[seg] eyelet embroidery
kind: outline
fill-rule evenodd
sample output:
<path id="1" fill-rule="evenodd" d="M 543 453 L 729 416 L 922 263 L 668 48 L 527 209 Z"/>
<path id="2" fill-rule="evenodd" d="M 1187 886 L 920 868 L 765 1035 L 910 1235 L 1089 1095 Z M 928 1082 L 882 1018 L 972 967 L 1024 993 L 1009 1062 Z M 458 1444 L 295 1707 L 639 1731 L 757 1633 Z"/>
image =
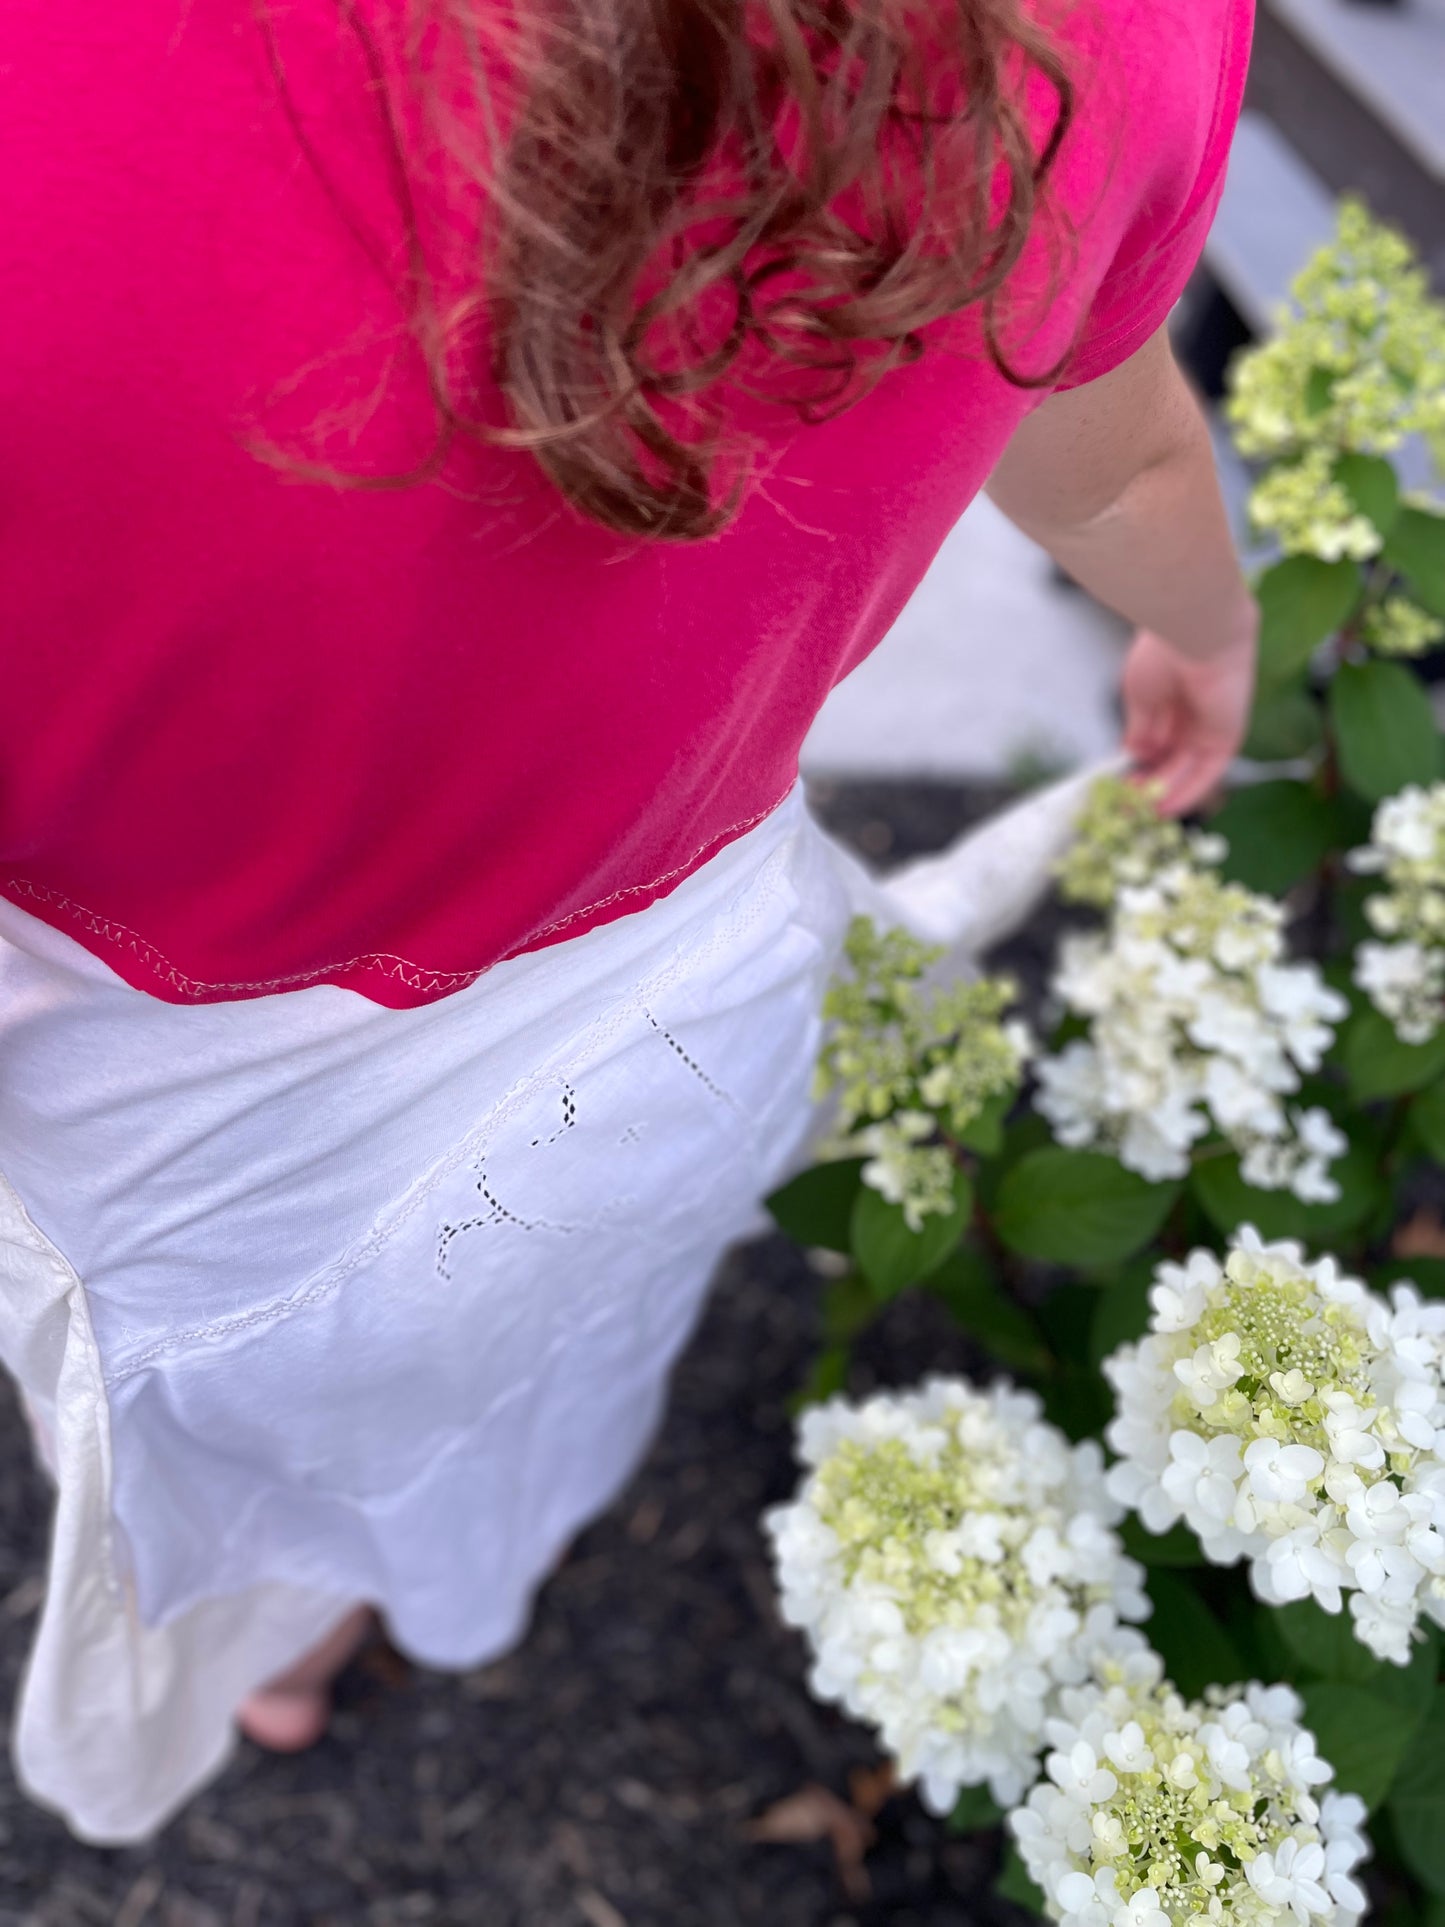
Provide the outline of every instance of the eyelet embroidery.
<path id="1" fill-rule="evenodd" d="M 492 1190 L 487 1177 L 485 1156 L 476 1165 L 478 1175 L 476 1187 L 490 1208 L 487 1212 L 479 1214 L 456 1223 L 443 1223 L 439 1229 L 436 1257 L 436 1268 L 439 1275 L 450 1282 L 452 1275 L 446 1261 L 452 1243 L 461 1235 L 490 1224 L 506 1223 L 524 1231 L 544 1230 L 570 1236 L 578 1227 L 542 1218 L 526 1219 L 504 1205 Z"/>
<path id="2" fill-rule="evenodd" d="M 558 1129 L 546 1138 L 536 1137 L 530 1141 L 534 1148 L 555 1143 L 570 1130 L 575 1127 L 577 1119 L 577 1110 L 575 1092 L 570 1083 L 563 1082 L 562 1091 L 562 1122 Z"/>
<path id="3" fill-rule="evenodd" d="M 649 1009 L 643 1012 L 655 1032 L 667 1043 L 683 1062 L 714 1096 L 731 1106 L 732 1100 L 712 1079 L 671 1033 L 657 1021 Z"/>

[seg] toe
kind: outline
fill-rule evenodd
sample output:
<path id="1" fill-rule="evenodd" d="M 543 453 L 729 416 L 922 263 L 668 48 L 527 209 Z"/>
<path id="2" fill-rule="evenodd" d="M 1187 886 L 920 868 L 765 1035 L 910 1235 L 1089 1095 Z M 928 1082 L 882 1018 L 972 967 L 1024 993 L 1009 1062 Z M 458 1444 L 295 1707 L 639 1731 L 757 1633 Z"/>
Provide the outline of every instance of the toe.
<path id="1" fill-rule="evenodd" d="M 291 1752 L 303 1750 L 315 1744 L 327 1730 L 331 1710 L 329 1694 L 322 1691 L 298 1691 L 294 1692 L 259 1692 L 246 1699 L 237 1711 L 237 1722 L 242 1732 L 255 1743 L 272 1751 Z"/>

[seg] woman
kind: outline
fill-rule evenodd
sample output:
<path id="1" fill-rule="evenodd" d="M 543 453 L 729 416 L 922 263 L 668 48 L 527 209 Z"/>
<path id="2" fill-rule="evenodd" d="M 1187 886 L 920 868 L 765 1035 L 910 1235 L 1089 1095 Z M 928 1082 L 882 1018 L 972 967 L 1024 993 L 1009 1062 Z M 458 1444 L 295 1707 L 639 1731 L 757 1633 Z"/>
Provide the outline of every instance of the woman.
<path id="1" fill-rule="evenodd" d="M 218 1767 L 234 1729 L 296 1747 L 324 1728 L 327 1684 L 375 1609 L 418 1660 L 469 1667 L 518 1637 L 533 1589 L 642 1452 L 713 1265 L 802 1140 L 818 998 L 849 910 L 849 872 L 800 809 L 795 754 L 826 691 L 876 644 L 981 485 L 1082 584 L 1140 626 L 1124 677 L 1129 747 L 1177 811 L 1205 793 L 1242 737 L 1255 625 L 1221 513 L 1206 436 L 1160 331 L 1200 249 L 1220 186 L 1247 58 L 1248 0 L 757 0 L 560 0 L 512 20 L 469 0 L 79 3 L 15 0 L 1 70 L 4 691 L 0 722 L 0 1349 L 25 1394 L 59 1494 L 49 1593 L 21 1700 L 16 1748 L 24 1784 L 92 1840 L 143 1834 Z"/>

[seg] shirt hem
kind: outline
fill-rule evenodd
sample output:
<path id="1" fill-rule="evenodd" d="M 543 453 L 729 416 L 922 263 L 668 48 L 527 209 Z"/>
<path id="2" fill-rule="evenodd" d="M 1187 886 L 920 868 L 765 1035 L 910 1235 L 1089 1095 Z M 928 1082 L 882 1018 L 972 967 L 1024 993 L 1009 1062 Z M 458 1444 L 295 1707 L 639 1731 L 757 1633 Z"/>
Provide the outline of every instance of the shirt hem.
<path id="1" fill-rule="evenodd" d="M 151 941 L 120 920 L 85 907 L 61 891 L 16 873 L 0 879 L 0 895 L 75 939 L 135 988 L 176 1005 L 248 1000 L 331 984 L 388 1007 L 408 1008 L 438 1000 L 468 987 L 495 965 L 567 940 L 641 910 L 668 894 L 722 850 L 779 809 L 797 784 L 792 782 L 766 807 L 714 834 L 681 863 L 643 883 L 624 886 L 539 928 L 485 963 L 452 971 L 429 966 L 392 952 L 376 951 L 268 978 L 208 980 L 187 973 Z"/>

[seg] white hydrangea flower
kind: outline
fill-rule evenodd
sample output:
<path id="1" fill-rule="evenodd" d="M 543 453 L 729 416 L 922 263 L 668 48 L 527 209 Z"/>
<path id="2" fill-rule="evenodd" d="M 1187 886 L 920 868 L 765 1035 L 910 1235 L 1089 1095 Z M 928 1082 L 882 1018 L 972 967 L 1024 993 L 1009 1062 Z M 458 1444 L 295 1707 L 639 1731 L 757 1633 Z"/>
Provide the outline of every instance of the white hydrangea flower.
<path id="1" fill-rule="evenodd" d="M 861 1180 L 889 1201 L 900 1206 L 909 1229 L 918 1231 L 930 1213 L 946 1213 L 953 1207 L 955 1163 L 947 1148 L 927 1142 L 936 1135 L 937 1121 L 930 1113 L 905 1110 L 884 1121 L 855 1131 L 847 1141 L 850 1148 L 864 1153 L 868 1159 L 862 1169 Z"/>
<path id="2" fill-rule="evenodd" d="M 1062 1691 L 1060 1710 L 1048 1722 L 1047 1776 L 1009 1820 L 1028 1872 L 1045 1894 L 1049 1915 L 1067 1927 L 1353 1927 L 1367 1906 L 1355 1872 L 1368 1853 L 1363 1802 L 1352 1796 L 1314 1791 L 1333 1776 L 1300 1720 L 1301 1702 L 1287 1686 L 1212 1688 L 1202 1700 L 1187 1702 L 1160 1678 L 1161 1665 L 1153 1654 L 1107 1678 Z"/>
<path id="3" fill-rule="evenodd" d="M 1246 1226 L 1223 1258 L 1198 1250 L 1183 1264 L 1163 1263 L 1156 1273 L 1149 1335 L 1116 1351 L 1103 1365 L 1116 1394 L 1116 1414 L 1105 1435 L 1121 1459 L 1108 1475 L 1109 1488 L 1158 1533 L 1183 1518 L 1215 1564 L 1249 1560 L 1253 1589 L 1269 1605 L 1312 1597 L 1327 1611 L 1338 1612 L 1347 1593 L 1357 1635 L 1376 1655 L 1404 1665 L 1421 1615 L 1445 1624 L 1445 1304 L 1423 1303 L 1410 1285 L 1396 1285 L 1388 1302 L 1339 1272 L 1332 1258 L 1309 1264 L 1295 1243 L 1265 1244 Z"/>
<path id="4" fill-rule="evenodd" d="M 1241 1155 L 1246 1181 L 1266 1189 L 1290 1189 L 1307 1201 L 1331 1201 L 1339 1194 L 1327 1170 L 1348 1145 L 1325 1111 L 1288 1106 L 1284 1101 L 1319 1064 L 1348 1005 L 1323 982 L 1315 964 L 1285 959 L 1282 906 L 1186 862 L 1162 868 L 1149 883 L 1120 889 L 1108 928 L 1065 938 L 1052 988 L 1068 1010 L 1089 1020 L 1089 1034 L 1038 1064 L 1038 1107 L 1065 1146 L 1109 1149 L 1127 1166 L 1154 1181 L 1185 1175 L 1192 1145 L 1215 1128 Z"/>
<path id="5" fill-rule="evenodd" d="M 1377 807 L 1368 846 L 1350 853 L 1349 865 L 1359 873 L 1383 875 L 1387 888 L 1367 899 L 1366 915 L 1380 940 L 1360 943 L 1354 959 L 1354 979 L 1407 1044 L 1428 1042 L 1445 1016 L 1445 782 L 1428 787 L 1411 785 Z"/>
<path id="6" fill-rule="evenodd" d="M 1418 657 L 1428 652 L 1445 638 L 1445 624 L 1400 593 L 1386 595 L 1382 601 L 1366 610 L 1361 622 L 1362 637 L 1376 653 L 1389 656 Z"/>
<path id="7" fill-rule="evenodd" d="M 1074 1445 L 1043 1419 L 1037 1397 L 1002 1383 L 983 1392 L 960 1380 L 933 1378 L 909 1393 L 878 1395 L 855 1407 L 839 1398 L 805 1413 L 799 1427 L 799 1453 L 809 1471 L 795 1500 L 767 1514 L 785 1619 L 808 1636 L 813 1655 L 812 1691 L 877 1727 L 904 1780 L 917 1780 L 924 1803 L 939 1814 L 951 1810 L 961 1788 L 986 1784 L 1001 1805 L 1013 1805 L 1036 1777 L 1045 1722 L 1062 1685 L 1084 1681 L 1098 1663 L 1128 1664 L 1129 1655 L 1147 1652 L 1141 1635 L 1125 1624 L 1148 1614 L 1142 1569 L 1124 1555 L 1113 1527 L 1123 1512 L 1105 1489 L 1102 1452 L 1093 1441 Z"/>
<path id="8" fill-rule="evenodd" d="M 1285 554 L 1307 554 L 1332 562 L 1346 557 L 1363 561 L 1378 554 L 1383 540 L 1373 524 L 1356 509 L 1348 493 L 1334 477 L 1335 452 L 1327 447 L 1309 449 L 1291 461 L 1282 462 L 1268 470 L 1253 487 L 1248 504 L 1250 523 L 1259 532 L 1274 532 Z"/>

